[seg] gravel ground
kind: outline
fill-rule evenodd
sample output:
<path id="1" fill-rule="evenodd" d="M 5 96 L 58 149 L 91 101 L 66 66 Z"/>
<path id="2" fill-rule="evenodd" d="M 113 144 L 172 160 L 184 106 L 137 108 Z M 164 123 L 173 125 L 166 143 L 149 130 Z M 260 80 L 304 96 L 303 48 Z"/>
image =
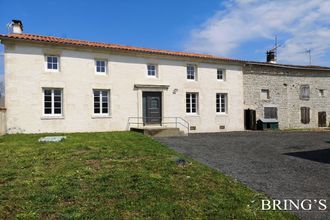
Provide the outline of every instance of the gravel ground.
<path id="1" fill-rule="evenodd" d="M 191 134 L 187 137 L 179 137 L 157 138 L 158 140 L 172 148 L 201 162 L 219 170 L 239 180 L 255 190 L 264 193 L 274 199 L 322 199 L 327 199 L 327 211 L 301 211 L 295 212 L 301 219 L 330 219 L 330 132 L 229 132 L 227 133 Z"/>

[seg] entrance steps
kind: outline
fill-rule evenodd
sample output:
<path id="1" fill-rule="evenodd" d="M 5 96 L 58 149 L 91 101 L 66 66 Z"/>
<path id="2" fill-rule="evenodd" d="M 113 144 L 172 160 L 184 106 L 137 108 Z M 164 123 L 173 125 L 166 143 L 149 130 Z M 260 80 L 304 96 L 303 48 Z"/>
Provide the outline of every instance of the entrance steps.
<path id="1" fill-rule="evenodd" d="M 164 137 L 183 136 L 187 136 L 187 134 L 186 134 L 178 128 L 173 128 L 155 127 L 149 127 L 137 128 L 131 127 L 130 130 L 132 131 L 141 133 L 148 136 L 157 137 Z"/>

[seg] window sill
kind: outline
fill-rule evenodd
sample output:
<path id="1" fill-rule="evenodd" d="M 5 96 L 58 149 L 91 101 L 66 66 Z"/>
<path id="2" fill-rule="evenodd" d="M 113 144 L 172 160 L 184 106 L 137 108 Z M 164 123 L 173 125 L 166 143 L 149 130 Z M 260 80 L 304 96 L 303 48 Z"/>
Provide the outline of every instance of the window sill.
<path id="1" fill-rule="evenodd" d="M 100 76 L 108 76 L 108 73 L 104 72 L 95 72 L 95 75 Z"/>
<path id="2" fill-rule="evenodd" d="M 189 117 L 200 117 L 200 115 L 196 113 L 186 113 L 186 116 Z"/>
<path id="3" fill-rule="evenodd" d="M 53 115 L 54 116 L 49 115 L 51 116 L 45 115 L 41 117 L 41 120 L 51 120 L 64 119 L 64 116 L 60 115 L 59 116 Z"/>
<path id="4" fill-rule="evenodd" d="M 92 115 L 91 118 L 94 119 L 99 119 L 108 118 L 112 118 L 112 116 L 108 115 Z"/>
<path id="5" fill-rule="evenodd" d="M 60 71 L 58 70 L 45 70 L 46 75 L 48 72 L 48 74 L 53 73 L 60 73 Z"/>
<path id="6" fill-rule="evenodd" d="M 220 113 L 218 112 L 217 111 L 216 116 L 228 116 L 228 113 Z"/>

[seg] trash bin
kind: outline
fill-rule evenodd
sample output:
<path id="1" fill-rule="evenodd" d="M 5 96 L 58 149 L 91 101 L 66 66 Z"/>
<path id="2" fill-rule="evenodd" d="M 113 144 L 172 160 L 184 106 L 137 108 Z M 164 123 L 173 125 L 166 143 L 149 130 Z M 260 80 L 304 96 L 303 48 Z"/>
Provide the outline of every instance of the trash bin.
<path id="1" fill-rule="evenodd" d="M 257 129 L 260 130 L 266 130 L 270 129 L 274 130 L 279 128 L 279 123 L 277 119 L 259 119 L 257 122 Z"/>

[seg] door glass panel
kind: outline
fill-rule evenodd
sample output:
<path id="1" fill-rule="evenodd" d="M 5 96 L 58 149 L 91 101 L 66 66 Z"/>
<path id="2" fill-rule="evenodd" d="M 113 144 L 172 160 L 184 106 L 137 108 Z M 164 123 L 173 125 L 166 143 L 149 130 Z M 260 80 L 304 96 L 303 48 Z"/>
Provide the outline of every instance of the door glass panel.
<path id="1" fill-rule="evenodd" d="M 153 108 L 159 108 L 158 101 L 158 99 L 156 98 L 152 98 L 151 101 L 150 107 Z"/>

